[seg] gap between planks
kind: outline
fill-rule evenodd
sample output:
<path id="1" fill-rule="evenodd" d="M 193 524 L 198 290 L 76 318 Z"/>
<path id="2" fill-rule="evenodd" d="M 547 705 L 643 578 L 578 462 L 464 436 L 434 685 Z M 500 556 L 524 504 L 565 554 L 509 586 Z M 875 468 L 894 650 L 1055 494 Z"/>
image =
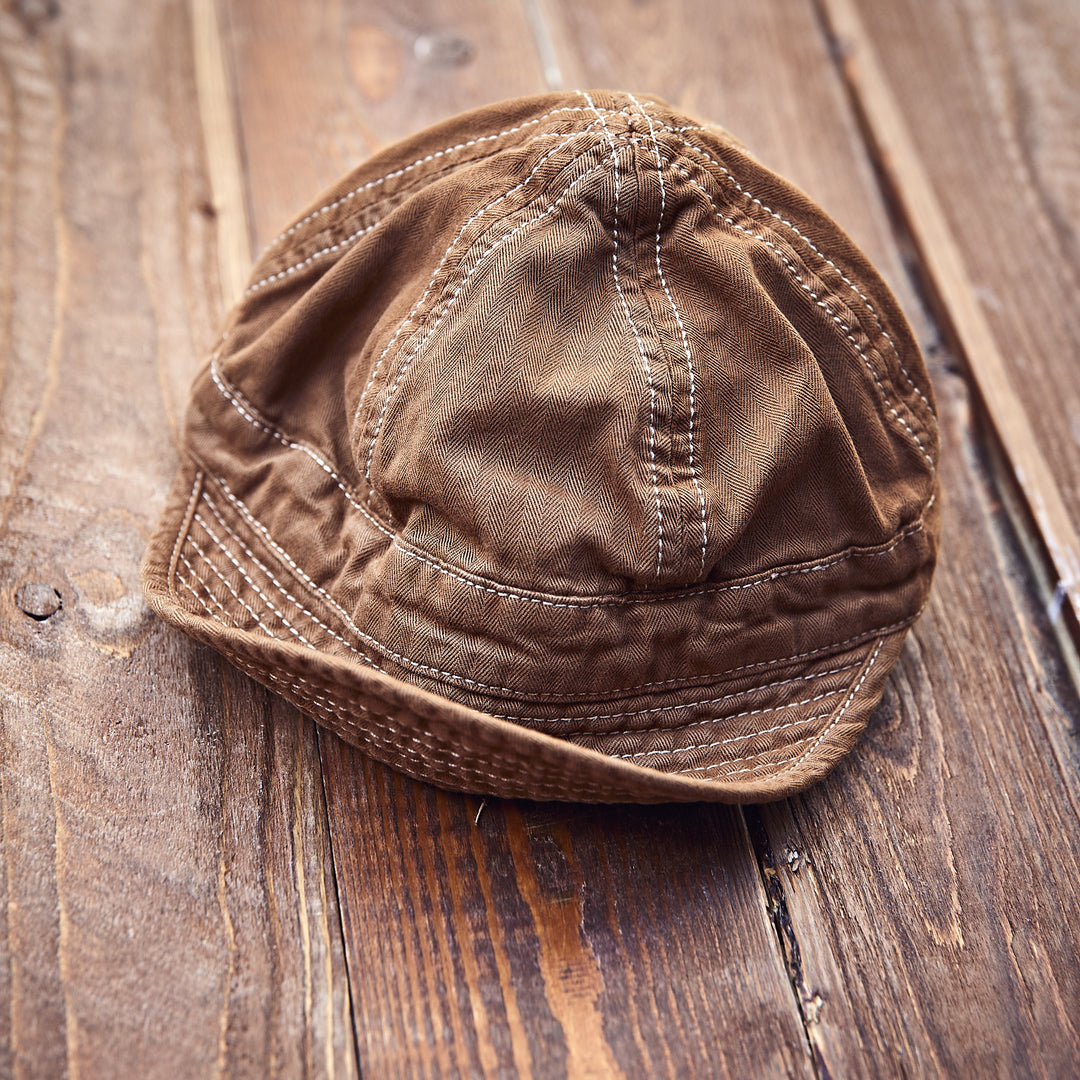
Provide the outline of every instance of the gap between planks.
<path id="1" fill-rule="evenodd" d="M 972 287 L 960 246 L 954 237 L 908 127 L 853 0 L 813 0 L 826 37 L 831 44 L 870 152 L 881 176 L 886 178 L 885 196 L 893 204 L 913 242 L 928 295 L 956 345 L 1008 462 L 1012 480 L 1023 500 L 1040 542 L 1034 545 L 1027 537 L 1022 545 L 1027 555 L 1040 545 L 1052 569 L 1054 583 L 1047 610 L 1073 679 L 1080 673 L 1075 650 L 1080 644 L 1080 538 L 1062 497 L 1052 469 L 1040 449 L 1029 418 L 1011 382 L 1008 367 Z M 1031 533 L 1030 523 L 1015 520 L 1018 534 Z M 1045 567 L 1034 566 L 1035 575 L 1045 580 Z M 1070 636 L 1062 632 L 1063 621 Z"/>

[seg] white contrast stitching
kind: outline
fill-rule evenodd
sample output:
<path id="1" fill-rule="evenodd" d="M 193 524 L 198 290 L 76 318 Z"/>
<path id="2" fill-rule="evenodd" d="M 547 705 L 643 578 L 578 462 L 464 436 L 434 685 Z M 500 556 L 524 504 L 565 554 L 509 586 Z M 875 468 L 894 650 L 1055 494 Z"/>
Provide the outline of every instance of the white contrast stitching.
<path id="1" fill-rule="evenodd" d="M 170 559 L 170 568 L 174 567 L 185 531 L 184 524 L 189 522 L 190 516 L 203 475 L 200 470 L 196 470 L 195 477 L 189 498 L 181 520 L 181 526 L 174 543 Z"/>
<path id="2" fill-rule="evenodd" d="M 657 174 L 660 188 L 661 206 L 657 224 L 655 240 L 656 268 L 665 294 L 680 329 L 689 375 L 689 423 L 688 427 L 689 447 L 688 461 L 692 480 L 699 497 L 701 513 L 702 539 L 700 558 L 700 572 L 704 574 L 707 545 L 707 529 L 705 497 L 697 475 L 694 458 L 695 398 L 695 378 L 691 351 L 685 326 L 668 285 L 661 263 L 661 229 L 666 210 L 666 194 L 660 153 L 652 117 L 641 105 L 633 95 L 628 95 L 648 122 L 656 158 Z"/>
<path id="3" fill-rule="evenodd" d="M 315 646 L 296 629 L 263 593 L 247 574 L 238 561 L 219 539 L 196 511 L 195 519 L 215 544 L 226 556 L 242 577 L 268 608 L 280 621 L 289 632 L 310 649 L 317 650 Z M 217 569 L 209 560 L 189 534 L 188 541 L 228 587 L 238 601 L 243 602 Z M 269 633 L 265 626 L 259 621 L 260 626 Z M 249 607 L 249 612 L 253 613 Z"/>
<path id="4" fill-rule="evenodd" d="M 471 224 L 497 205 L 523 189 L 547 160 L 575 139 L 588 134 L 594 126 L 595 120 L 584 129 L 571 132 L 561 142 L 539 158 L 528 175 L 519 183 L 503 194 L 485 205 L 466 220 L 443 254 L 423 293 L 413 306 L 406 318 L 400 323 L 374 365 L 358 401 L 354 416 L 354 425 L 358 422 L 369 391 L 386 357 L 403 331 L 413 320 L 434 286 L 445 263 Z M 374 444 L 379 428 L 377 427 L 367 459 L 365 475 L 370 482 L 370 466 L 373 454 Z M 428 333 L 410 356 L 414 355 L 431 334 Z M 380 426 L 390 399 L 378 418 Z M 493 248 L 488 248 L 480 258 L 486 256 Z"/>
<path id="5" fill-rule="evenodd" d="M 249 286 L 245 291 L 245 295 L 250 295 L 270 284 L 305 268 L 322 256 L 340 250 L 374 229 L 388 216 L 384 214 L 337 242 L 319 249 L 304 259 L 258 281 Z M 576 135 L 584 135 L 596 124 L 594 120 L 593 123 L 568 135 L 563 132 L 538 133 L 531 141 L 554 138 L 562 138 L 564 142 L 550 153 L 556 152 Z M 501 198 L 505 198 L 524 185 L 519 185 Z M 538 161 L 537 168 L 550 154 Z M 378 205 L 378 202 L 368 205 Z"/>
<path id="6" fill-rule="evenodd" d="M 189 531 L 185 541 L 191 546 L 240 604 L 245 608 L 255 621 L 258 626 L 271 638 L 277 640 L 288 640 L 279 638 L 272 630 L 263 623 L 259 616 L 239 595 L 234 588 L 210 560 L 191 536 Z M 193 574 L 196 573 L 189 563 L 184 561 Z"/>
<path id="7" fill-rule="evenodd" d="M 383 219 L 379 218 L 349 235 L 336 243 L 322 248 L 314 252 L 303 260 L 254 283 L 245 290 L 245 296 L 251 295 L 268 285 L 285 277 L 289 276 L 311 264 L 316 259 L 340 249 L 374 229 Z"/>
<path id="8" fill-rule="evenodd" d="M 858 692 L 874 665 L 884 643 L 885 639 L 881 637 L 861 676 L 851 689 L 847 698 L 836 713 L 832 720 L 818 736 L 813 744 L 797 757 L 776 762 L 762 763 L 754 767 L 724 773 L 720 779 L 724 779 L 728 776 L 782 765 L 786 767 L 777 772 L 768 774 L 771 779 L 790 771 L 811 754 L 839 721 L 853 702 Z M 723 767 L 728 761 L 679 771 L 684 774 L 699 771 L 707 771 Z M 798 721 L 788 726 L 795 726 L 803 721 Z M 822 716 L 809 719 L 823 719 L 826 717 Z"/>
<path id="9" fill-rule="evenodd" d="M 762 735 L 779 731 L 807 722 L 806 717 L 794 721 L 747 735 L 735 736 L 723 740 L 667 749 L 659 749 L 628 754 L 612 755 L 627 760 L 674 754 L 680 754 L 746 740 Z M 666 731 L 676 734 L 693 727 L 730 721 L 751 716 L 776 713 L 784 709 L 799 707 L 845 693 L 842 687 L 804 700 L 786 703 L 772 708 L 761 708 L 727 716 L 712 718 L 705 721 L 684 725 L 678 728 L 652 729 L 647 732 Z M 631 735 L 641 733 L 636 731 L 605 732 L 595 733 L 601 736 Z"/>
<path id="10" fill-rule="evenodd" d="M 356 627 L 343 608 L 307 575 L 272 537 L 267 529 L 231 490 L 222 478 L 213 476 L 226 497 L 253 526 L 260 531 L 270 545 L 300 577 L 342 615 L 345 622 L 362 640 L 366 640 L 382 653 L 408 666 L 416 667 L 430 673 L 442 675 L 454 682 L 460 682 L 487 690 L 501 691 L 512 698 L 549 697 L 564 699 L 597 697 L 597 693 L 550 693 L 519 690 L 483 683 L 426 666 L 407 658 L 398 656 L 377 640 L 366 635 Z M 681 684 L 698 680 L 714 678 L 805 659 L 840 648 L 879 634 L 885 634 L 915 620 L 919 613 L 907 619 L 901 620 L 889 626 L 875 628 L 845 640 L 792 656 L 735 667 L 716 672 L 676 679 L 655 681 L 610 689 L 606 693 L 616 693 L 656 686 Z M 211 504 L 209 496 L 204 492 L 203 499 Z"/>
<path id="11" fill-rule="evenodd" d="M 242 418 L 289 449 L 298 450 L 306 454 L 333 479 L 350 505 L 360 512 L 376 529 L 394 541 L 394 546 L 404 555 L 428 566 L 437 572 L 451 577 L 477 590 L 548 607 L 589 609 L 605 605 L 673 602 L 692 596 L 741 590 L 799 573 L 807 573 L 829 568 L 850 558 L 875 557 L 889 553 L 894 547 L 922 529 L 923 523 L 920 519 L 895 536 L 889 546 L 878 552 L 850 552 L 810 567 L 785 569 L 736 585 L 708 585 L 696 590 L 685 590 L 669 596 L 635 595 L 618 595 L 593 599 L 553 601 L 529 595 L 509 587 L 497 588 L 484 585 L 460 574 L 452 569 L 402 545 L 399 536 L 386 527 L 356 498 L 340 476 L 317 452 L 273 427 L 243 395 L 237 388 L 228 383 L 216 365 L 216 358 L 210 365 L 210 373 L 219 391 Z M 923 507 L 923 514 L 933 505 L 936 494 Z M 214 476 L 219 483 L 224 483 L 220 477 Z"/>
<path id="12" fill-rule="evenodd" d="M 809 682 L 841 673 L 859 665 L 859 661 L 831 670 L 779 681 L 715 698 L 681 704 L 590 716 L 548 718 L 525 715 L 489 714 L 492 718 L 516 722 L 551 723 L 567 721 L 576 722 L 589 722 L 608 719 L 671 712 L 718 704 L 762 691 L 799 682 Z M 724 722 L 805 705 L 836 695 L 843 690 L 832 690 L 805 700 L 787 703 L 771 708 L 762 708 L 696 721 L 676 727 L 642 728 L 625 731 L 605 731 L 599 734 L 605 737 L 648 734 L 654 732 L 682 732 L 692 728 Z M 311 613 L 284 588 L 266 567 L 231 529 L 220 515 L 216 508 L 210 505 L 212 512 L 224 529 L 240 547 L 255 563 L 284 596 L 300 611 L 366 663 L 380 671 L 385 671 L 373 661 L 359 652 Z M 702 747 L 693 746 L 668 750 L 660 750 L 635 754 L 613 755 L 628 759 L 694 750 Z M 229 614 L 187 560 L 181 555 L 187 568 L 206 590 L 210 597 L 224 614 Z M 778 730 L 790 725 L 723 740 L 719 743 L 702 745 L 720 745 L 741 741 Z M 270 632 L 251 608 L 247 608 L 265 632 Z M 200 524 L 206 529 L 205 521 L 196 517 Z M 243 603 L 239 596 L 230 588 L 235 598 Z M 216 538 L 218 546 L 224 548 Z"/>
<path id="13" fill-rule="evenodd" d="M 743 583 L 710 585 L 697 589 L 685 590 L 669 595 L 618 595 L 580 602 L 568 601 L 553 601 L 484 585 L 465 577 L 428 559 L 424 556 L 404 548 L 396 538 L 393 546 L 403 554 L 430 567 L 440 573 L 458 580 L 475 589 L 512 599 L 548 607 L 587 610 L 605 606 L 675 602 L 694 596 L 743 590 L 786 577 L 828 569 L 852 558 L 873 558 L 888 554 L 912 535 L 922 531 L 923 525 L 921 520 L 895 536 L 888 546 L 878 551 L 868 552 L 860 550 L 847 552 L 835 558 L 807 567 L 800 567 L 778 570 Z"/>
<path id="14" fill-rule="evenodd" d="M 355 498 L 338 473 L 314 450 L 303 443 L 298 442 L 267 423 L 255 407 L 231 383 L 227 384 L 217 365 L 217 357 L 210 364 L 210 374 L 219 391 L 240 415 L 257 429 L 271 436 L 287 448 L 303 452 L 324 470 L 336 483 L 350 504 L 356 509 L 377 529 L 392 540 L 396 535 L 372 515 L 370 511 Z"/>
<path id="15" fill-rule="evenodd" d="M 528 595 L 510 588 L 495 588 L 476 582 L 425 556 L 402 546 L 399 536 L 386 527 L 361 503 L 355 498 L 338 473 L 310 447 L 291 439 L 268 423 L 237 389 L 226 383 L 214 360 L 210 366 L 211 375 L 220 392 L 230 402 L 241 417 L 288 448 L 304 452 L 332 478 L 349 503 L 382 533 L 393 540 L 395 548 L 406 556 L 422 563 L 439 573 L 449 576 L 477 590 L 548 607 L 589 609 L 605 605 L 671 602 L 698 595 L 742 590 L 795 574 L 827 569 L 851 558 L 875 557 L 889 553 L 900 543 L 923 529 L 923 521 L 918 521 L 895 536 L 889 546 L 877 552 L 849 552 L 813 566 L 779 570 L 744 583 L 733 585 L 708 585 L 696 590 L 681 591 L 671 596 L 623 595 L 593 599 L 554 601 Z M 924 514 L 934 502 L 935 494 L 922 509 Z M 220 485 L 222 478 L 214 476 Z"/>
<path id="16" fill-rule="evenodd" d="M 621 186 L 617 155 L 614 142 L 605 120 L 594 104 L 590 95 L 585 92 L 584 97 L 601 122 L 611 153 L 615 187 L 615 202 L 613 222 L 613 252 L 612 259 L 614 283 L 622 304 L 625 316 L 637 342 L 647 380 L 650 397 L 649 436 L 649 446 L 652 481 L 657 511 L 658 531 L 658 548 L 655 574 L 659 577 L 663 558 L 663 517 L 657 475 L 655 452 L 656 431 L 655 425 L 656 393 L 650 363 L 637 326 L 632 318 L 629 306 L 620 283 L 618 268 L 619 234 L 618 229 Z"/>
<path id="17" fill-rule="evenodd" d="M 615 713 L 586 716 L 567 716 L 551 718 L 492 714 L 496 719 L 525 720 L 542 723 L 587 722 L 632 716 L 673 712 L 721 703 L 762 691 L 794 683 L 813 681 L 847 671 L 860 665 L 861 660 L 832 670 L 800 676 L 754 687 L 719 697 L 666 706 L 661 706 Z M 641 728 L 584 733 L 606 736 L 632 735 L 653 732 L 676 732 L 699 726 L 724 722 L 748 716 L 801 705 L 808 702 L 793 702 L 769 708 L 763 708 L 741 713 L 718 716 L 673 727 Z M 830 696 L 842 691 L 836 690 L 820 696 Z"/>
<path id="18" fill-rule="evenodd" d="M 786 254 L 765 236 L 744 227 L 723 213 L 717 206 L 711 194 L 684 169 L 680 166 L 674 165 L 687 181 L 708 199 L 717 217 L 731 227 L 762 242 L 778 255 L 799 285 L 844 333 L 845 337 L 856 349 L 878 387 L 885 405 L 889 412 L 905 429 L 913 440 L 928 463 L 932 473 L 936 473 L 936 465 L 916 433 L 893 405 L 877 372 L 871 363 L 863 344 L 854 337 L 851 327 L 838 316 L 832 310 L 805 281 Z"/>
<path id="19" fill-rule="evenodd" d="M 210 499 L 206 496 L 205 501 L 213 514 L 222 527 L 248 558 L 252 560 L 285 598 L 323 630 L 342 644 L 364 662 L 372 666 L 377 666 L 368 656 L 357 649 L 312 613 L 283 586 L 261 560 L 257 557 L 237 534 L 231 529 Z"/>
<path id="20" fill-rule="evenodd" d="M 264 255 L 284 239 L 293 234 L 309 222 L 368 190 L 407 173 L 421 165 L 449 154 L 484 142 L 491 141 L 535 125 L 552 116 L 568 112 L 585 112 L 585 106 L 572 106 L 554 110 L 534 119 L 496 133 L 480 137 L 463 142 L 425 156 L 404 167 L 364 184 L 316 210 L 299 220 L 272 240 L 263 253 Z"/>
<path id="21" fill-rule="evenodd" d="M 396 379 L 389 391 L 376 423 L 369 448 L 365 466 L 365 477 L 368 482 L 370 500 L 371 468 L 376 445 L 388 410 L 413 360 L 437 329 L 458 300 L 471 277 L 482 267 L 487 257 L 521 231 L 554 212 L 576 187 L 597 172 L 603 169 L 604 165 L 596 165 L 585 172 L 569 185 L 549 207 L 532 218 L 522 222 L 482 251 L 477 260 L 461 278 L 451 295 L 432 324 L 412 348 L 400 369 Z M 389 344 L 379 360 L 380 365 L 389 348 Z M 359 417 L 360 405 L 355 416 Z"/>
<path id="22" fill-rule="evenodd" d="M 430 774 L 433 763 L 452 764 L 446 758 L 454 758 L 459 764 L 452 765 L 456 774 L 493 782 L 500 785 L 513 784 L 521 791 L 537 796 L 579 797 L 588 795 L 611 797 L 612 787 L 593 783 L 569 786 L 562 782 L 533 783 L 526 777 L 513 778 L 484 771 L 464 763 L 465 759 L 441 739 L 430 735 L 425 739 L 408 734 L 402 727 L 380 722 L 376 718 L 389 720 L 358 702 L 337 700 L 324 697 L 309 689 L 305 690 L 251 664 L 234 659 L 235 665 L 257 680 L 263 677 L 271 679 L 313 711 L 316 717 L 333 728 L 345 727 L 364 736 L 365 740 L 387 750 L 406 755 L 420 763 L 424 772 Z M 488 752 L 486 756 L 490 761 L 506 763 L 520 772 L 526 764 L 522 757 L 513 758 Z M 347 706 L 359 708 L 365 715 L 363 726 L 343 713 Z M 441 756 L 441 760 L 432 758 L 400 743 L 401 739 Z M 297 680 L 310 688 L 312 684 L 295 675 Z M 544 775 L 552 775 L 552 770 L 546 769 Z"/>
<path id="23" fill-rule="evenodd" d="M 214 595 L 206 583 L 195 571 L 187 559 L 181 556 L 185 564 L 195 579 L 199 581 L 208 596 L 218 608 L 233 627 L 239 628 L 239 625 L 234 618 Z M 222 622 L 206 604 L 183 575 L 177 572 L 176 577 L 188 590 L 206 613 L 217 621 Z"/>
<path id="24" fill-rule="evenodd" d="M 929 402 L 912 378 L 901 360 L 897 346 L 889 333 L 884 327 L 872 303 L 835 263 L 821 252 L 812 241 L 801 232 L 796 225 L 779 214 L 741 186 L 728 168 L 703 149 L 684 139 L 685 147 L 695 152 L 716 166 L 730 182 L 746 199 L 755 204 L 794 232 L 813 251 L 827 264 L 833 268 L 840 278 L 846 284 L 861 298 L 874 319 L 879 330 L 890 346 L 896 358 L 899 367 L 909 385 L 926 406 L 929 415 L 933 417 L 934 413 Z M 672 131 L 697 130 L 708 130 L 699 126 L 693 128 L 677 129 L 668 129 Z"/>

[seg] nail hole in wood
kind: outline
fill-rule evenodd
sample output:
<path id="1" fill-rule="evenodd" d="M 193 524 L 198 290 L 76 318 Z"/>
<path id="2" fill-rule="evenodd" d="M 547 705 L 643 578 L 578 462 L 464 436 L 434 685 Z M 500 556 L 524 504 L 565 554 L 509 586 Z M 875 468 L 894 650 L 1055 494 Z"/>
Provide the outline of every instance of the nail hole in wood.
<path id="1" fill-rule="evenodd" d="M 23 613 L 38 621 L 45 621 L 62 608 L 62 597 L 54 587 L 44 582 L 25 582 L 17 589 L 15 595 L 15 603 Z"/>

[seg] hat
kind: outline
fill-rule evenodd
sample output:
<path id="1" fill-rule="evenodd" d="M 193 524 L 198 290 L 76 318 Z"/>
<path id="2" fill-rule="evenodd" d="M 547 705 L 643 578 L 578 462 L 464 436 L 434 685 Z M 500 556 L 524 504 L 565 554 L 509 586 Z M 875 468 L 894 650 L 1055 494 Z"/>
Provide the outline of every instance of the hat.
<path id="1" fill-rule="evenodd" d="M 601 91 L 513 99 L 452 118 L 380 153 L 340 181 L 270 244 L 195 382 L 182 441 L 180 475 L 142 565 L 145 592 L 155 611 L 372 757 L 442 787 L 501 796 L 590 801 L 761 801 L 788 795 L 823 777 L 852 746 L 878 700 L 906 633 L 927 600 L 939 536 L 936 421 L 931 388 L 913 335 L 887 286 L 845 233 L 802 192 L 761 165 L 727 133 L 654 99 Z"/>

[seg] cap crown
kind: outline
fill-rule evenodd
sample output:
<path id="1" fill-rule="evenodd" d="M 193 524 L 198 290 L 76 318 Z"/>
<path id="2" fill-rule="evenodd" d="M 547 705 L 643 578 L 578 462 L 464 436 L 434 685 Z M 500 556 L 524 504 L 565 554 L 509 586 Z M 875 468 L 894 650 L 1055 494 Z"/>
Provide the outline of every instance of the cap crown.
<path id="1" fill-rule="evenodd" d="M 914 468 L 931 476 L 915 429 L 926 433 L 927 419 L 884 388 L 891 375 L 870 334 L 884 347 L 883 329 L 852 289 L 780 220 L 746 198 L 707 132 L 695 146 L 684 127 L 635 103 L 621 110 L 554 115 L 501 154 L 437 179 L 411 198 L 424 204 L 401 225 L 401 246 L 419 241 L 427 255 L 404 294 L 413 301 L 406 319 L 387 318 L 366 342 L 349 381 L 353 460 L 372 507 L 408 543 L 490 581 L 549 594 L 582 597 L 740 577 L 785 562 L 817 558 L 849 545 L 878 543 L 914 514 L 926 495 L 897 480 Z"/>
<path id="2" fill-rule="evenodd" d="M 189 598 L 209 619 L 195 625 L 212 640 L 232 625 L 250 650 L 282 638 L 471 708 L 497 726 L 507 720 L 664 769 L 701 756 L 699 725 L 768 713 L 735 699 L 797 692 L 800 680 L 826 679 L 818 696 L 772 706 L 784 710 L 834 696 L 845 714 L 859 692 L 875 695 L 902 633 L 924 604 L 936 555 L 937 431 L 928 379 L 908 326 L 883 281 L 837 225 L 797 189 L 755 161 L 723 131 L 631 94 L 593 93 L 518 99 L 452 119 L 390 149 L 347 177 L 269 246 L 193 394 L 185 441 L 197 478 L 174 509 L 182 523 L 168 574 L 190 571 Z M 151 596 L 173 597 L 186 580 L 154 578 Z M 848 714 L 849 734 L 865 721 L 865 702 Z M 752 731 L 718 741 L 717 747 L 758 738 Z M 207 583 L 194 573 L 203 560 L 217 578 Z"/>

